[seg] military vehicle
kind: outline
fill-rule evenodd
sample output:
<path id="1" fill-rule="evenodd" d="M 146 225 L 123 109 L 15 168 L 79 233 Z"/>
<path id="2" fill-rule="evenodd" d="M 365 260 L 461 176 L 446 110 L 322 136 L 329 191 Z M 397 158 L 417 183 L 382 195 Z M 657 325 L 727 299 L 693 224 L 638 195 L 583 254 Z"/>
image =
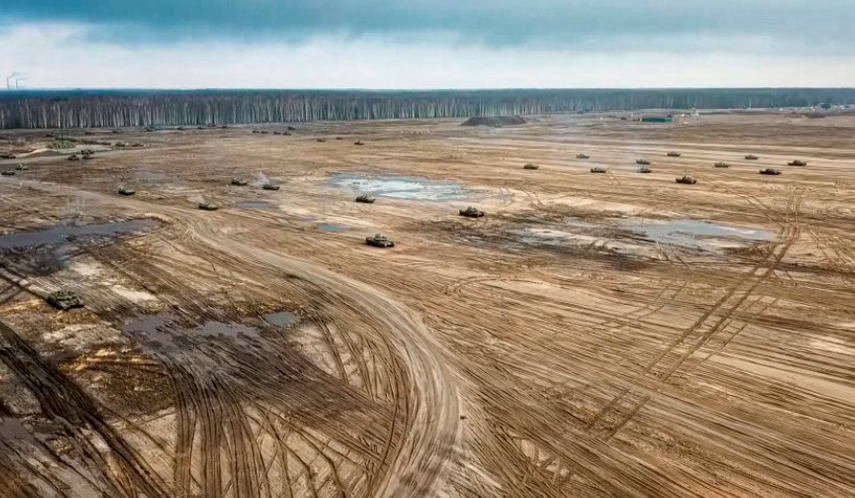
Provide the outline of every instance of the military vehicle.
<path id="1" fill-rule="evenodd" d="M 676 183 L 681 184 L 686 184 L 690 185 L 698 183 L 696 182 L 698 181 L 689 176 L 682 176 L 684 177 L 676 178 Z"/>
<path id="2" fill-rule="evenodd" d="M 800 160 L 794 160 L 790 162 L 789 161 L 788 166 L 797 166 L 802 167 L 807 166 L 807 162 Z"/>
<path id="3" fill-rule="evenodd" d="M 251 134 L 252 133 L 254 134 L 258 134 L 261 132 L 258 130 L 252 130 Z"/>
<path id="4" fill-rule="evenodd" d="M 79 298 L 76 293 L 66 290 L 60 290 L 47 295 L 47 301 L 48 303 L 58 309 L 64 311 L 74 308 L 78 308 L 83 307 L 83 303 Z"/>
<path id="5" fill-rule="evenodd" d="M 134 189 L 130 187 L 123 186 L 118 189 L 118 194 L 120 195 L 127 196 L 131 196 L 135 194 L 135 189 Z"/>
<path id="6" fill-rule="evenodd" d="M 231 185 L 238 186 L 245 186 L 249 183 L 244 179 L 239 177 L 233 177 L 231 181 Z"/>
<path id="7" fill-rule="evenodd" d="M 356 141 L 355 140 L 354 145 L 359 146 L 365 145 L 364 144 L 364 142 L 360 141 Z"/>
<path id="8" fill-rule="evenodd" d="M 759 157 L 755 155 L 749 154 L 744 156 L 745 160 L 759 160 Z"/>
<path id="9" fill-rule="evenodd" d="M 5 176 L 13 176 L 17 173 L 13 170 L 5 170 L 1 172 L 0 171 L 0 175 Z"/>
<path id="10" fill-rule="evenodd" d="M 207 201 L 203 201 L 198 204 L 198 209 L 210 211 L 214 211 L 218 209 L 218 205 L 214 203 Z"/>
<path id="11" fill-rule="evenodd" d="M 394 247 L 395 244 L 385 236 L 380 234 L 376 234 L 372 236 L 366 237 L 366 243 L 371 246 L 383 248 L 389 248 Z"/>
<path id="12" fill-rule="evenodd" d="M 280 186 L 270 183 L 266 183 L 262 185 L 262 189 L 265 190 L 276 191 L 280 190 Z"/>
<path id="13" fill-rule="evenodd" d="M 724 162 L 716 162 L 714 165 L 715 168 L 729 168 L 730 166 L 728 163 Z"/>
<path id="14" fill-rule="evenodd" d="M 648 167 L 642 167 L 637 171 L 640 173 L 651 173 L 652 171 L 652 169 Z"/>
<path id="15" fill-rule="evenodd" d="M 25 171 L 29 169 L 27 165 L 21 164 L 20 163 L 14 168 L 18 171 Z"/>
<path id="16" fill-rule="evenodd" d="M 649 160 L 643 159 L 637 159 L 636 162 L 636 164 L 641 165 L 651 165 L 651 163 Z"/>
<path id="17" fill-rule="evenodd" d="M 460 216 L 475 218 L 484 217 L 485 213 L 472 206 L 468 206 L 468 207 L 464 209 L 460 209 L 459 212 Z"/>
<path id="18" fill-rule="evenodd" d="M 778 170 L 773 168 L 765 168 L 767 169 L 760 170 L 760 174 L 767 175 L 779 175 L 782 173 Z"/>
<path id="19" fill-rule="evenodd" d="M 363 194 L 356 197 L 355 201 L 361 203 L 374 203 L 377 199 L 367 194 Z"/>
<path id="20" fill-rule="evenodd" d="M 529 164 L 524 165 L 524 169 L 529 170 L 535 170 L 539 169 L 539 166 L 534 164 L 529 163 Z"/>
<path id="21" fill-rule="evenodd" d="M 681 153 L 677 152 L 668 152 L 667 155 L 667 157 L 681 157 Z"/>
<path id="22" fill-rule="evenodd" d="M 325 143 L 326 141 L 326 139 L 324 138 L 319 138 L 315 140 L 320 143 Z"/>
<path id="23" fill-rule="evenodd" d="M 593 167 L 589 169 L 591 173 L 607 173 L 607 169 L 599 167 Z"/>
<path id="24" fill-rule="evenodd" d="M 589 159 L 590 157 L 589 155 L 582 153 L 578 154 L 576 156 L 577 159 Z"/>
<path id="25" fill-rule="evenodd" d="M 69 161 L 79 161 L 80 159 L 80 157 L 76 154 L 71 154 L 68 158 Z"/>
<path id="26" fill-rule="evenodd" d="M 0 159 L 16 159 L 16 155 L 11 153 L 7 153 L 0 155 Z"/>
<path id="27" fill-rule="evenodd" d="M 296 130 L 295 127 L 291 126 L 287 126 L 287 130 L 291 131 L 295 131 Z"/>

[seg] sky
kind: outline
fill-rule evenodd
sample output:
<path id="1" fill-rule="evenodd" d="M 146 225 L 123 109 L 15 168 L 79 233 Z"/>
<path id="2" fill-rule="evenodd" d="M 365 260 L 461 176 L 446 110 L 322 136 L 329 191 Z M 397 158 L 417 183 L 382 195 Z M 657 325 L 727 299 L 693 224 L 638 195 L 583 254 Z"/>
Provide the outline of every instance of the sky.
<path id="1" fill-rule="evenodd" d="M 487 88 L 605 88 L 744 87 L 855 87 L 855 0 L 0 0 L 0 75 L 24 74 L 18 85 L 33 88 L 353 88 L 376 89 Z"/>

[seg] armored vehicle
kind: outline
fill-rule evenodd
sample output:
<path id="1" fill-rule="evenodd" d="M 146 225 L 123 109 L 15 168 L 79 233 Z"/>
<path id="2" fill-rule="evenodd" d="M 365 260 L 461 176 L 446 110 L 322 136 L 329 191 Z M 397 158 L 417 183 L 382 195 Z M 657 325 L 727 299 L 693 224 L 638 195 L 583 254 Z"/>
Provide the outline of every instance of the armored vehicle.
<path id="1" fill-rule="evenodd" d="M 607 169 L 599 167 L 593 167 L 589 169 L 591 173 L 607 173 Z"/>
<path id="2" fill-rule="evenodd" d="M 640 173 L 651 173 L 652 171 L 652 169 L 648 167 L 642 167 L 637 171 Z"/>
<path id="3" fill-rule="evenodd" d="M 760 174 L 767 175 L 780 175 L 781 173 L 779 170 L 771 168 L 765 168 L 767 169 L 760 170 Z"/>
<path id="4" fill-rule="evenodd" d="M 76 154 L 71 154 L 68 158 L 69 161 L 79 161 L 80 159 L 80 157 Z"/>
<path id="5" fill-rule="evenodd" d="M 636 162 L 636 164 L 641 165 L 651 165 L 651 163 L 649 160 L 643 159 L 637 159 Z"/>
<path id="6" fill-rule="evenodd" d="M 759 158 L 758 156 L 750 154 L 744 156 L 745 160 L 758 160 Z"/>
<path id="7" fill-rule="evenodd" d="M 131 196 L 135 194 L 135 189 L 134 189 L 130 187 L 123 186 L 118 189 L 118 194 L 120 195 L 127 196 Z"/>
<path id="8" fill-rule="evenodd" d="M 83 307 L 83 303 L 79 298 L 76 293 L 66 290 L 60 290 L 47 295 L 47 302 L 56 308 L 63 311 L 75 308 Z"/>
<path id="9" fill-rule="evenodd" d="M 389 248 L 394 247 L 395 244 L 385 236 L 380 234 L 376 234 L 372 236 L 366 237 L 366 243 L 371 246 L 383 248 Z"/>
<path id="10" fill-rule="evenodd" d="M 359 146 L 365 145 L 364 144 L 364 142 L 360 141 L 356 141 L 355 140 L 354 145 Z"/>
<path id="11" fill-rule="evenodd" d="M 367 194 L 363 194 L 356 197 L 355 201 L 361 203 L 374 203 L 377 199 Z"/>
<path id="12" fill-rule="evenodd" d="M 667 155 L 667 157 L 681 157 L 681 153 L 677 152 L 668 152 Z"/>
<path id="13" fill-rule="evenodd" d="M 266 183 L 262 185 L 262 189 L 264 190 L 277 191 L 281 188 L 279 187 L 281 186 L 270 183 Z"/>
<path id="14" fill-rule="evenodd" d="M 198 208 L 202 210 L 213 211 L 217 210 L 218 209 L 218 205 L 214 203 L 207 201 L 203 201 L 198 204 Z"/>
<path id="15" fill-rule="evenodd" d="M 19 163 L 16 167 L 15 169 L 19 171 L 25 171 L 29 169 L 27 165 L 21 164 Z"/>
<path id="16" fill-rule="evenodd" d="M 325 143 L 326 141 L 326 139 L 324 138 L 319 138 L 315 140 L 320 143 Z"/>
<path id="17" fill-rule="evenodd" d="M 715 169 L 716 168 L 728 168 L 731 166 L 727 163 L 723 162 L 718 162 L 714 164 Z"/>
<path id="18" fill-rule="evenodd" d="M 539 166 L 534 164 L 529 163 L 529 164 L 524 165 L 524 169 L 529 170 L 535 170 L 539 169 Z"/>
<path id="19" fill-rule="evenodd" d="M 579 153 L 581 154 L 577 154 L 576 157 L 578 159 L 589 159 L 590 157 L 590 156 L 584 153 Z"/>
<path id="20" fill-rule="evenodd" d="M 231 185 L 238 186 L 246 186 L 248 182 L 244 179 L 239 177 L 232 178 Z"/>
<path id="21" fill-rule="evenodd" d="M 790 162 L 789 161 L 788 166 L 798 166 L 802 167 L 807 166 L 807 162 L 800 160 L 794 160 Z"/>
<path id="22" fill-rule="evenodd" d="M 697 180 L 689 176 L 682 176 L 684 177 L 676 178 L 676 183 L 681 184 L 685 184 L 692 185 L 697 183 Z"/>
<path id="23" fill-rule="evenodd" d="M 13 176 L 17 173 L 13 170 L 5 170 L 1 172 L 0 171 L 0 175 L 5 176 Z"/>
<path id="24" fill-rule="evenodd" d="M 472 206 L 468 206 L 467 208 L 459 210 L 459 215 L 466 217 L 477 218 L 484 217 L 485 213 Z"/>

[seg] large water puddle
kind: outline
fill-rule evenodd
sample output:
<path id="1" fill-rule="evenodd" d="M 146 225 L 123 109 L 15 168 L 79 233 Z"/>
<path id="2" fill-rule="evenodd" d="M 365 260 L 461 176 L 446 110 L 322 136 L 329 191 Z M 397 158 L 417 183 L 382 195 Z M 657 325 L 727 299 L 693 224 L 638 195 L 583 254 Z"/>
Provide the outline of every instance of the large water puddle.
<path id="1" fill-rule="evenodd" d="M 337 173 L 330 176 L 330 183 L 335 187 L 352 189 L 356 193 L 366 193 L 376 197 L 383 197 L 399 199 L 430 201 L 457 200 L 470 198 L 476 196 L 474 192 L 460 183 L 448 181 L 436 181 L 421 177 L 412 177 L 391 175 L 381 176 L 344 173 Z"/>
<path id="2" fill-rule="evenodd" d="M 274 326 L 282 328 L 287 328 L 299 322 L 301 318 L 297 315 L 287 311 L 281 311 L 283 312 L 278 312 L 267 314 L 263 316 L 264 321 Z"/>
<path id="3" fill-rule="evenodd" d="M 247 209 L 251 209 L 272 210 L 277 208 L 277 206 L 269 202 L 263 201 L 248 201 L 246 202 L 239 202 L 235 204 L 237 208 Z"/>
<path id="4" fill-rule="evenodd" d="M 341 233 L 347 231 L 347 227 L 339 224 L 333 223 L 322 223 L 317 226 L 319 231 L 326 233 Z"/>
<path id="5" fill-rule="evenodd" d="M 662 220 L 628 219 L 621 223 L 627 229 L 642 236 L 647 239 L 680 246 L 695 247 L 705 240 L 712 239 L 721 239 L 739 242 L 760 242 L 773 240 L 775 236 L 772 232 L 764 230 L 730 226 L 702 220 Z"/>
<path id="6" fill-rule="evenodd" d="M 94 224 L 71 224 L 59 225 L 36 230 L 0 235 L 0 250 L 18 250 L 56 245 L 71 242 L 94 242 L 109 239 L 113 239 L 123 235 L 141 232 L 156 228 L 158 224 L 155 220 L 147 219 L 140 219 L 121 222 Z"/>

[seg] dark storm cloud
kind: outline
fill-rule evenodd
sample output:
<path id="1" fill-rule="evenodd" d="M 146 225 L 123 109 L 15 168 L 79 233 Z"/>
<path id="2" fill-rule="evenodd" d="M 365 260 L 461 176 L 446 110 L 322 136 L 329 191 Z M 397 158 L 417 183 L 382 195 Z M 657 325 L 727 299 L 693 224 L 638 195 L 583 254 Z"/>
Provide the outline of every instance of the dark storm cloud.
<path id="1" fill-rule="evenodd" d="M 341 34 L 355 36 L 367 34 L 422 34 L 440 31 L 455 34 L 465 40 L 476 40 L 498 45 L 537 42 L 568 44 L 596 40 L 607 49 L 610 38 L 699 34 L 722 38 L 737 35 L 757 35 L 785 39 L 801 39 L 809 43 L 855 46 L 851 20 L 855 18 L 855 0 L 460 0 L 72 0 L 4 0 L 0 15 L 8 21 L 79 21 L 101 26 L 95 36 L 131 43 L 154 43 L 182 38 L 255 39 L 263 37 L 296 40 L 318 35 Z"/>

